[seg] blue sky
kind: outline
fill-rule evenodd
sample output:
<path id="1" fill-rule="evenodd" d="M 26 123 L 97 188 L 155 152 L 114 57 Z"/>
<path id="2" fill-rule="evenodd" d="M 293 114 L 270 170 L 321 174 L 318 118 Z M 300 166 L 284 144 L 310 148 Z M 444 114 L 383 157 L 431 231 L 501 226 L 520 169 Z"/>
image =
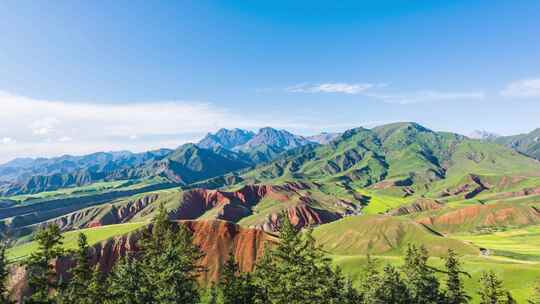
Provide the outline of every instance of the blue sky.
<path id="1" fill-rule="evenodd" d="M 1 1 L 0 6 L 0 162 L 18 156 L 52 155 L 122 149 L 141 150 L 166 146 L 173 147 L 221 127 L 239 127 L 253 129 L 269 125 L 307 135 L 323 131 L 340 131 L 361 125 L 370 126 L 395 121 L 416 121 L 436 130 L 453 131 L 466 134 L 476 129 L 484 129 L 502 134 L 526 132 L 540 126 L 540 1 L 340 1 L 339 5 L 331 1 L 104 1 Z"/>

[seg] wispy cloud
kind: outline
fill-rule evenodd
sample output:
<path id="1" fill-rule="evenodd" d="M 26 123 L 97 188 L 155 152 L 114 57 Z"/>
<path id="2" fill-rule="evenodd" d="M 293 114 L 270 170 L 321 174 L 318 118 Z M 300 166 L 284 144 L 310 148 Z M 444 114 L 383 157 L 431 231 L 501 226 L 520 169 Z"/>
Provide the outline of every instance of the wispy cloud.
<path id="1" fill-rule="evenodd" d="M 485 98 L 485 93 L 482 91 L 475 91 L 461 92 L 451 91 L 423 90 L 404 92 L 390 88 L 387 84 L 381 83 L 325 83 L 317 84 L 303 83 L 286 88 L 286 92 L 299 93 L 338 93 L 352 95 L 360 95 L 373 98 L 388 103 L 407 104 L 440 101 L 463 100 L 476 100 Z"/>
<path id="2" fill-rule="evenodd" d="M 524 79 L 512 82 L 507 85 L 500 93 L 503 97 L 522 98 L 527 98 L 540 97 L 540 78 L 531 78 L 527 79 Z"/>
<path id="3" fill-rule="evenodd" d="M 294 93 L 331 93 L 354 94 L 359 94 L 367 91 L 374 88 L 379 88 L 385 86 L 385 84 L 365 83 L 326 83 L 316 84 L 302 83 L 286 88 L 286 91 Z"/>
<path id="4" fill-rule="evenodd" d="M 453 92 L 429 90 L 424 90 L 422 91 L 390 93 L 368 93 L 364 95 L 389 103 L 408 104 L 434 102 L 444 101 L 463 100 L 480 100 L 485 98 L 485 93 L 481 91 L 461 92 Z"/>
<path id="5" fill-rule="evenodd" d="M 273 120 L 265 121 L 235 113 L 206 102 L 178 101 L 165 101 L 138 103 L 95 103 L 87 102 L 79 103 L 51 100 L 40 100 L 0 91 L 0 145 L 0 162 L 19 156 L 52 156 L 66 153 L 79 154 L 103 150 L 113 150 L 128 149 L 138 151 L 162 147 L 175 147 L 187 141 L 195 140 L 205 133 L 223 127 L 255 128 L 271 123 L 276 126 L 288 127 L 286 122 Z"/>
<path id="6" fill-rule="evenodd" d="M 4 137 L 0 139 L 0 143 L 5 144 L 3 145 L 13 144 L 17 141 L 10 137 Z"/>

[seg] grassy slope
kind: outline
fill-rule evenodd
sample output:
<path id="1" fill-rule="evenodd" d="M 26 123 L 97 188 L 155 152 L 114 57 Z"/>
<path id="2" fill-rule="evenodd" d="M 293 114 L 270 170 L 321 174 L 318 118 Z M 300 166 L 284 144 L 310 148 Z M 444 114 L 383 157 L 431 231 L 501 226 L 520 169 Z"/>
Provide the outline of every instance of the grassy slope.
<path id="1" fill-rule="evenodd" d="M 476 293 L 479 286 L 478 281 L 482 271 L 493 270 L 503 279 L 505 288 L 509 289 L 519 303 L 526 303 L 526 300 L 533 290 L 533 284 L 536 279 L 540 278 L 540 265 L 517 261 L 495 258 L 466 256 L 462 258 L 464 270 L 469 273 L 473 278 L 465 278 L 465 287 L 467 291 L 473 298 L 471 303 L 480 303 Z M 356 283 L 361 274 L 363 265 L 365 265 L 365 256 L 361 255 L 347 256 L 341 255 L 333 256 L 335 264 L 341 267 L 345 274 L 351 277 Z M 394 256 L 378 256 L 377 258 L 382 264 L 389 263 L 398 266 L 403 263 L 402 257 Z M 444 261 L 439 258 L 431 258 L 429 262 L 433 266 L 439 269 L 444 269 Z"/>
<path id="2" fill-rule="evenodd" d="M 489 249 L 495 255 L 500 256 L 504 256 L 515 259 L 537 261 L 540 262 L 540 225 L 521 228 L 509 229 L 488 234 L 466 234 L 454 235 L 451 237 L 472 243 L 480 247 Z"/>
<path id="3" fill-rule="evenodd" d="M 361 211 L 365 214 L 376 214 L 383 213 L 391 209 L 394 209 L 404 205 L 410 204 L 414 199 L 412 198 L 405 198 L 398 196 L 394 196 L 383 194 L 379 194 L 375 191 L 371 191 L 366 189 L 358 189 L 357 192 L 369 197 L 368 205 Z"/>
<path id="4" fill-rule="evenodd" d="M 453 248 L 458 252 L 465 254 L 478 254 L 478 249 L 473 246 L 461 241 L 440 236 L 421 225 L 405 218 L 376 215 L 367 215 L 363 216 L 352 216 L 315 228 L 313 234 L 318 243 L 326 250 L 334 254 L 350 255 L 371 253 L 374 254 L 397 255 L 403 254 L 409 243 L 420 244 L 425 244 L 432 253 L 439 256 L 445 254 L 449 248 Z"/>
<path id="5" fill-rule="evenodd" d="M 64 249 L 76 249 L 78 234 L 83 232 L 88 238 L 88 244 L 94 244 L 112 237 L 125 234 L 141 227 L 147 223 L 144 222 L 134 222 L 136 223 L 119 224 L 71 231 L 64 233 Z M 8 259 L 12 261 L 21 259 L 27 256 L 37 249 L 38 247 L 37 243 L 33 241 L 8 249 L 7 254 Z"/>

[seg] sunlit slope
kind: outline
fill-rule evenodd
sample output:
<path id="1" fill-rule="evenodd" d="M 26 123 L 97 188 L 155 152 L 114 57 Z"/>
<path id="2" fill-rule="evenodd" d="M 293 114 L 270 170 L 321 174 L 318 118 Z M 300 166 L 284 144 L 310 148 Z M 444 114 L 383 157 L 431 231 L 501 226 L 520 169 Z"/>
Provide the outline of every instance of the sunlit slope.
<path id="1" fill-rule="evenodd" d="M 477 293 L 479 289 L 479 279 L 483 271 L 493 270 L 504 282 L 504 287 L 508 289 L 516 299 L 518 303 L 525 303 L 533 291 L 534 283 L 540 276 L 540 264 L 487 257 L 479 257 L 463 256 L 461 259 L 463 263 L 463 270 L 472 276 L 470 277 L 464 276 L 464 285 L 467 292 L 472 297 L 471 304 L 479 303 L 479 299 Z M 342 268 L 345 274 L 353 278 L 353 282 L 357 283 L 366 260 L 365 255 L 342 255 L 333 257 L 334 263 Z M 403 264 L 403 258 L 396 256 L 378 256 L 374 258 L 379 260 L 381 267 L 386 263 L 390 263 L 398 267 Z M 438 269 L 444 269 L 444 260 L 437 258 L 429 258 L 429 264 Z M 438 274 L 442 279 L 443 274 Z"/>
<path id="2" fill-rule="evenodd" d="M 110 238 L 116 236 L 125 234 L 135 230 L 145 225 L 145 222 L 139 222 L 135 223 L 130 223 L 113 225 L 70 231 L 63 234 L 64 249 L 75 249 L 77 246 L 78 233 L 83 233 L 87 236 L 89 245 L 91 245 Z M 36 250 L 37 250 L 38 244 L 33 241 L 28 243 L 22 244 L 9 249 L 8 249 L 7 254 L 8 260 L 18 260 L 27 256 Z"/>
<path id="3" fill-rule="evenodd" d="M 449 247 L 463 254 L 478 254 L 479 250 L 474 246 L 461 241 L 445 237 L 415 222 L 405 218 L 377 215 L 367 215 L 363 216 L 352 216 L 315 228 L 313 234 L 318 243 L 328 252 L 341 255 L 372 254 L 399 255 L 403 254 L 409 244 L 424 244 L 433 255 L 445 255 Z"/>
<path id="4" fill-rule="evenodd" d="M 371 130 L 362 128 L 349 130 L 328 145 L 292 151 L 281 158 L 267 165 L 261 166 L 239 176 L 244 183 L 273 182 L 308 179 L 319 183 L 336 182 L 344 183 L 355 188 L 369 187 L 393 195 L 420 195 L 439 196 L 448 188 L 458 187 L 462 180 L 472 175 L 491 177 L 518 176 L 525 178 L 537 178 L 540 174 L 540 162 L 500 145 L 470 139 L 453 133 L 435 132 L 414 123 L 396 123 L 375 128 Z"/>

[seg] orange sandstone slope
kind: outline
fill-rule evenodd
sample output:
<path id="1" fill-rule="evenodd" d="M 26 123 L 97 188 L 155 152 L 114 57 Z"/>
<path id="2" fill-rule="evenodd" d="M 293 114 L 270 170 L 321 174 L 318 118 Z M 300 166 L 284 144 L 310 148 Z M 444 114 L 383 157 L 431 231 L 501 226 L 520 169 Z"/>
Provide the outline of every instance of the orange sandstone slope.
<path id="1" fill-rule="evenodd" d="M 188 220 L 176 222 L 187 227 L 193 234 L 193 241 L 205 255 L 199 263 L 208 270 L 200 274 L 200 280 L 203 285 L 218 280 L 224 263 L 229 258 L 229 253 L 233 253 L 242 271 L 252 271 L 257 261 L 263 254 L 266 246 L 271 246 L 277 242 L 277 237 L 260 230 L 241 227 L 233 223 L 219 220 L 205 221 L 197 221 Z M 91 253 L 92 264 L 97 265 L 102 272 L 109 272 L 120 258 L 130 252 L 135 252 L 139 250 L 136 244 L 141 235 L 141 230 L 129 234 L 112 238 L 92 246 Z M 26 288 L 26 274 L 21 267 L 13 268 L 9 285 L 14 299 L 20 299 Z M 72 260 L 67 257 L 56 261 L 55 266 L 59 274 L 65 275 L 73 264 Z M 150 225 L 144 229 L 149 229 Z"/>
<path id="2" fill-rule="evenodd" d="M 227 259 L 230 253 L 233 253 L 242 271 L 251 271 L 259 257 L 263 254 L 266 245 L 276 242 L 277 238 L 269 234 L 259 230 L 241 227 L 233 223 L 219 220 L 205 221 L 198 221 L 188 220 L 177 222 L 188 228 L 193 234 L 193 242 L 200 248 L 204 255 L 200 262 L 208 270 L 200 276 L 203 282 L 214 281 L 219 277 L 223 264 Z M 106 272 L 110 271 L 120 256 L 124 256 L 128 252 L 134 252 L 138 251 L 136 244 L 141 235 L 140 231 L 130 234 L 110 239 L 94 246 L 94 253 L 93 255 L 94 263 L 98 263 L 101 270 Z"/>

